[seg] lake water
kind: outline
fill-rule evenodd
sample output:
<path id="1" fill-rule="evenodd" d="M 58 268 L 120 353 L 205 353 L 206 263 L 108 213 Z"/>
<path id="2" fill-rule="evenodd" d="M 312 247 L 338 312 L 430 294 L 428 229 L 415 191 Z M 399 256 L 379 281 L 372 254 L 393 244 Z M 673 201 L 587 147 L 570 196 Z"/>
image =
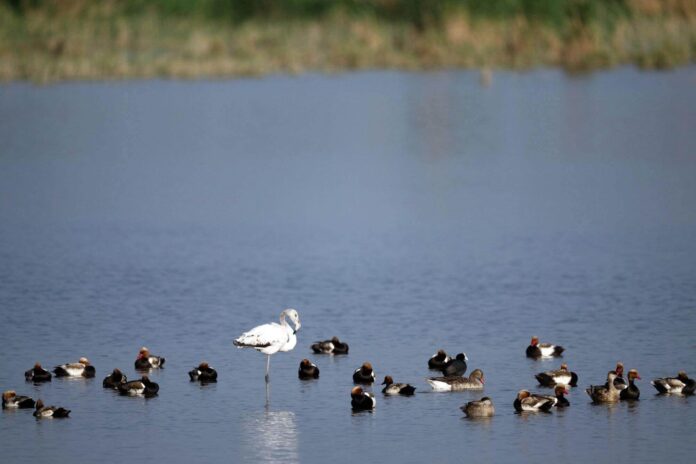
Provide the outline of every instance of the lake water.
<path id="1" fill-rule="evenodd" d="M 696 451 L 696 398 L 656 397 L 648 380 L 683 370 L 696 373 L 696 67 L 647 74 L 628 68 L 573 78 L 552 70 L 495 74 L 491 87 L 482 87 L 475 72 L 400 73 L 384 72 L 209 82 L 149 81 L 0 86 L 0 307 L 3 319 L 0 386 L 73 410 L 70 420 L 36 421 L 28 410 L 0 414 L 3 463 L 80 462 L 133 459 L 157 462 L 451 462 L 469 459 L 478 462 L 586 461 L 609 462 L 688 461 Z M 559 366 L 560 360 L 532 361 L 523 356 L 531 335 L 566 346 L 564 360 L 580 377 L 580 386 L 570 392 L 571 408 L 546 415 L 516 415 L 511 404 L 519 388 L 538 389 L 532 374 Z M 272 357 L 270 404 L 265 406 L 264 355 L 232 347 L 232 339 L 253 326 L 275 320 L 285 307 L 297 308 L 303 324 L 295 350 Z M 482 368 L 487 378 L 484 393 L 432 393 L 426 383 L 428 358 L 439 348 L 469 354 L 469 369 Z M 156 399 L 124 398 L 101 388 L 101 379 L 116 366 L 134 378 L 133 361 L 142 344 L 167 358 L 166 368 L 151 374 L 161 389 Z M 351 371 L 369 359 L 380 380 L 387 374 L 418 387 L 415 397 L 382 398 L 373 413 L 350 413 Z M 642 374 L 640 403 L 591 406 L 583 387 L 601 382 L 619 359 Z M 24 382 L 23 372 L 38 360 L 48 367 L 87 356 L 97 368 L 96 380 L 55 380 L 39 387 Z M 486 394 L 494 400 L 498 415 L 487 421 L 465 420 L 458 406 Z M 336 334 L 352 347 L 347 357 L 312 356 L 308 345 Z M 205 386 L 188 382 L 187 371 L 205 359 L 220 372 L 218 384 Z M 297 367 L 304 356 L 319 364 L 322 377 L 310 383 L 297 380 Z"/>

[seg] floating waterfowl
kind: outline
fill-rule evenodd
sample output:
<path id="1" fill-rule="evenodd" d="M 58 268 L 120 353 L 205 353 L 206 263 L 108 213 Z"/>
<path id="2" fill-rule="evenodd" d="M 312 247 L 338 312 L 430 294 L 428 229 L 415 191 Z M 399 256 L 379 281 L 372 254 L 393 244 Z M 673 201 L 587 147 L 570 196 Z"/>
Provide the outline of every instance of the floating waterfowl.
<path id="1" fill-rule="evenodd" d="M 191 381 L 199 381 L 205 383 L 217 382 L 217 371 L 211 367 L 209 365 L 207 362 L 201 362 L 199 366 L 188 372 Z"/>
<path id="2" fill-rule="evenodd" d="M 533 394 L 526 390 L 520 390 L 513 404 L 516 411 L 521 412 L 549 412 L 552 407 L 556 405 L 557 401 L 555 397 L 544 395 Z"/>
<path id="3" fill-rule="evenodd" d="M 152 355 L 147 347 L 142 347 L 139 351 L 139 353 L 134 363 L 135 369 L 140 370 L 147 370 L 157 368 L 162 368 L 165 362 L 165 358 L 163 357 Z"/>
<path id="4" fill-rule="evenodd" d="M 628 385 L 626 381 L 623 377 L 624 370 L 624 366 L 622 362 L 617 362 L 615 370 L 617 376 L 614 381 L 614 386 L 618 389 L 625 389 Z M 607 386 L 607 384 L 604 385 Z"/>
<path id="5" fill-rule="evenodd" d="M 372 384 L 375 380 L 375 374 L 372 368 L 371 363 L 365 362 L 362 366 L 354 371 L 353 375 L 353 379 L 354 383 L 361 384 Z"/>
<path id="6" fill-rule="evenodd" d="M 463 376 L 467 369 L 466 361 L 468 361 L 468 358 L 465 353 L 458 353 L 454 359 L 450 359 L 444 366 L 441 370 L 443 376 Z"/>
<path id="7" fill-rule="evenodd" d="M 313 363 L 307 359 L 303 359 L 300 364 L 298 371 L 298 377 L 303 380 L 318 379 L 320 372 L 318 367 Z"/>
<path id="8" fill-rule="evenodd" d="M 267 384 L 269 382 L 270 356 L 280 351 L 285 352 L 292 350 L 295 346 L 297 342 L 296 333 L 301 327 L 300 321 L 298 313 L 295 309 L 286 309 L 280 315 L 280 324 L 276 323 L 271 323 L 258 326 L 244 333 L 232 342 L 239 348 L 252 348 L 262 353 L 267 355 L 266 372 L 265 379 Z M 286 320 L 286 316 L 294 324 L 294 328 L 290 327 Z"/>
<path id="9" fill-rule="evenodd" d="M 55 367 L 53 373 L 58 377 L 81 377 L 90 378 L 94 377 L 96 372 L 94 368 L 86 357 L 81 357 L 77 363 L 67 363 Z"/>
<path id="10" fill-rule="evenodd" d="M 640 390 L 635 384 L 636 379 L 641 379 L 640 375 L 636 369 L 630 369 L 628 373 L 628 386 L 625 388 L 620 390 L 620 400 L 639 400 L 640 394 Z"/>
<path id="11" fill-rule="evenodd" d="M 103 388 L 107 388 L 111 389 L 118 390 L 119 385 L 126 383 L 128 381 L 126 375 L 121 372 L 118 368 L 115 368 L 110 375 L 104 378 L 103 383 Z"/>
<path id="12" fill-rule="evenodd" d="M 620 399 L 620 391 L 614 384 L 614 380 L 616 377 L 616 371 L 609 371 L 607 378 L 607 382 L 605 385 L 591 386 L 585 390 L 590 397 L 594 403 L 609 403 L 618 402 Z"/>
<path id="13" fill-rule="evenodd" d="M 480 390 L 484 388 L 485 379 L 483 373 L 479 368 L 471 372 L 468 378 L 460 376 L 450 376 L 431 378 L 426 379 L 433 389 L 435 391 L 452 391 L 475 390 Z"/>
<path id="14" fill-rule="evenodd" d="M 650 382 L 657 390 L 661 394 L 693 394 L 696 382 L 688 377 L 685 371 L 679 371 L 677 377 L 657 378 Z"/>
<path id="15" fill-rule="evenodd" d="M 30 369 L 25 372 L 25 380 L 37 383 L 42 382 L 51 381 L 53 375 L 47 370 L 43 369 L 40 363 L 36 362 L 33 368 Z"/>
<path id="16" fill-rule="evenodd" d="M 447 362 L 449 362 L 451 359 L 444 350 L 440 349 L 428 360 L 428 369 L 439 370 L 443 369 Z"/>
<path id="17" fill-rule="evenodd" d="M 352 389 L 351 394 L 351 406 L 353 410 L 371 410 L 375 408 L 376 404 L 376 400 L 373 394 L 368 392 L 363 391 L 363 389 L 359 386 L 357 386 Z"/>
<path id="18" fill-rule="evenodd" d="M 34 408 L 35 402 L 31 397 L 25 396 L 18 396 L 14 390 L 9 390 L 2 393 L 2 409 L 19 409 Z"/>
<path id="19" fill-rule="evenodd" d="M 469 402 L 459 408 L 465 413 L 467 417 L 475 418 L 480 417 L 492 417 L 495 413 L 495 409 L 491 399 L 488 397 L 484 397 L 479 400 Z"/>
<path id="20" fill-rule="evenodd" d="M 410 384 L 398 383 L 394 383 L 392 376 L 386 375 L 382 384 L 386 386 L 382 390 L 383 393 L 387 395 L 407 395 L 405 396 L 413 395 L 415 391 L 415 387 L 411 386 Z"/>
<path id="21" fill-rule="evenodd" d="M 535 377 L 538 381 L 540 385 L 547 387 L 554 387 L 557 385 L 565 385 L 573 387 L 577 387 L 578 375 L 574 372 L 570 372 L 566 363 L 562 363 L 559 370 L 546 371 L 535 375 Z"/>
<path id="22" fill-rule="evenodd" d="M 122 395 L 133 396 L 140 396 L 151 397 L 157 395 L 160 386 L 156 383 L 151 381 L 147 375 L 143 375 L 140 380 L 129 381 L 118 386 L 118 390 Z"/>
<path id="23" fill-rule="evenodd" d="M 314 353 L 319 354 L 348 354 L 349 350 L 348 344 L 340 341 L 338 337 L 334 336 L 329 340 L 315 342 L 315 343 L 310 346 Z"/>
<path id="24" fill-rule="evenodd" d="M 568 390 L 566 389 L 565 385 L 557 385 L 554 389 L 555 396 L 556 400 L 555 407 L 561 408 L 570 406 L 570 401 L 569 403 L 568 399 L 563 395 L 568 394 Z"/>
<path id="25" fill-rule="evenodd" d="M 526 350 L 526 356 L 531 358 L 550 357 L 556 357 L 561 356 L 564 350 L 563 347 L 547 343 L 539 343 L 539 340 L 537 336 L 533 336 L 529 345 Z"/>
<path id="26" fill-rule="evenodd" d="M 36 401 L 35 408 L 33 415 L 38 418 L 67 418 L 71 411 L 61 407 L 49 406 L 44 406 L 44 402 L 40 399 Z"/>

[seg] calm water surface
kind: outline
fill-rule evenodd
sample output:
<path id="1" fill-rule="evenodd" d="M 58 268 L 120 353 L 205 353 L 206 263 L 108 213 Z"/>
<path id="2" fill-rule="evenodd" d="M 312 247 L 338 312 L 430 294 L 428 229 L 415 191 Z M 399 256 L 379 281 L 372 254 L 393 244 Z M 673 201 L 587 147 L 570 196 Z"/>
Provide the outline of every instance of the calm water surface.
<path id="1" fill-rule="evenodd" d="M 0 85 L 0 308 L 3 320 L 0 386 L 73 409 L 70 420 L 36 421 L 27 410 L 0 414 L 2 462 L 93 462 L 110 457 L 158 462 L 454 462 L 466 458 L 480 462 L 689 460 L 695 452 L 696 404 L 695 398 L 656 397 L 648 380 L 684 369 L 696 376 L 696 68 L 663 73 L 645 73 L 624 69 L 572 79 L 557 71 L 496 74 L 491 88 L 480 87 L 475 72 L 377 73 L 215 82 L 168 82 L 78 83 L 42 87 L 20 84 Z M 511 405 L 519 388 L 536 388 L 533 373 L 559 366 L 558 360 L 533 362 L 523 356 L 531 334 L 566 346 L 565 359 L 582 384 L 601 383 L 618 359 L 641 373 L 639 403 L 593 407 L 580 387 L 570 392 L 571 409 L 547 415 L 516 416 Z M 471 368 L 483 368 L 498 415 L 487 421 L 463 420 L 459 406 L 483 393 L 430 393 L 426 359 L 438 348 L 469 354 Z M 265 407 L 263 355 L 233 348 L 231 339 L 250 327 L 274 320 L 285 307 L 298 308 L 303 323 L 296 350 L 272 357 L 270 405 Z M 166 368 L 151 375 L 162 387 L 156 399 L 123 398 L 101 388 L 101 379 L 116 366 L 133 378 L 133 360 L 142 344 L 167 357 Z M 413 398 L 379 398 L 374 413 L 350 413 L 351 370 L 371 360 L 380 379 L 387 373 L 418 388 Z M 23 372 L 38 360 L 49 366 L 88 356 L 98 371 L 96 380 L 60 380 L 39 387 L 24 383 Z M 352 346 L 348 357 L 312 357 L 310 343 L 337 334 Z M 189 384 L 186 372 L 205 358 L 220 371 L 218 385 Z M 300 382 L 295 371 L 303 356 L 312 359 L 322 369 L 319 381 Z"/>

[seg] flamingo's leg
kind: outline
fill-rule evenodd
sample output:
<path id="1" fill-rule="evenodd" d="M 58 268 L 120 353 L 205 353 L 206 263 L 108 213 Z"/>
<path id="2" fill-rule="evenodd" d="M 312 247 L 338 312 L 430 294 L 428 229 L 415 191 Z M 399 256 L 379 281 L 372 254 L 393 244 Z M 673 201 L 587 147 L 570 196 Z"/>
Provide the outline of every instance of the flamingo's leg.
<path id="1" fill-rule="evenodd" d="M 266 371 L 265 378 L 266 383 L 269 383 L 269 379 L 270 379 L 269 375 L 270 363 L 270 355 L 267 355 Z"/>

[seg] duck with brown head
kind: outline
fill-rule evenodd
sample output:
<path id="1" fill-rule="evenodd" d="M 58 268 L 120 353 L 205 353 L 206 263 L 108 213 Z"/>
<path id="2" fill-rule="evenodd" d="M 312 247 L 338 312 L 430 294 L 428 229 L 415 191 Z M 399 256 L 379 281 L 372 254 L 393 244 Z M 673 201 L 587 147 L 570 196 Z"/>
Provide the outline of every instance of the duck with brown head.
<path id="1" fill-rule="evenodd" d="M 409 396 L 414 394 L 416 388 L 409 384 L 399 383 L 394 383 L 392 376 L 386 375 L 382 384 L 386 386 L 381 391 L 386 395 L 402 395 Z"/>
<path id="2" fill-rule="evenodd" d="M 42 382 L 51 381 L 52 375 L 49 371 L 44 369 L 39 362 L 36 362 L 33 368 L 30 369 L 25 372 L 25 380 L 37 383 Z"/>
<path id="3" fill-rule="evenodd" d="M 444 350 L 440 349 L 428 360 L 428 368 L 434 370 L 440 370 L 444 368 L 444 367 L 451 359 Z"/>
<path id="4" fill-rule="evenodd" d="M 351 405 L 352 409 L 356 411 L 363 410 L 371 410 L 375 408 L 376 404 L 376 400 L 373 394 L 365 391 L 359 386 L 355 386 L 351 391 Z"/>
<path id="5" fill-rule="evenodd" d="M 620 400 L 639 400 L 640 394 L 640 390 L 635 384 L 636 379 L 640 380 L 641 378 L 637 370 L 635 369 L 630 369 L 627 376 L 628 380 L 628 386 L 620 391 Z"/>
<path id="6" fill-rule="evenodd" d="M 537 359 L 543 357 L 555 357 L 562 356 L 564 349 L 562 346 L 555 345 L 548 343 L 540 343 L 537 336 L 533 336 L 529 345 L 526 350 L 526 356 L 528 357 Z"/>
<path id="7" fill-rule="evenodd" d="M 14 390 L 7 390 L 2 395 L 2 409 L 21 409 L 34 408 L 35 404 L 34 400 L 30 397 L 26 396 L 18 396 Z"/>
<path id="8" fill-rule="evenodd" d="M 188 372 L 191 381 L 199 381 L 202 383 L 210 383 L 217 382 L 217 371 L 211 367 L 209 365 L 207 362 L 203 361 L 195 368 Z"/>
<path id="9" fill-rule="evenodd" d="M 90 378 L 94 377 L 96 372 L 94 368 L 86 357 L 81 357 L 77 363 L 68 363 L 57 366 L 54 369 L 54 374 L 58 377 L 81 377 Z"/>
<path id="10" fill-rule="evenodd" d="M 45 406 L 42 400 L 40 399 L 36 401 L 35 410 L 33 414 L 37 419 L 46 418 L 67 418 L 71 411 L 61 407 L 49 406 Z"/>
<path id="11" fill-rule="evenodd" d="M 140 370 L 146 370 L 158 368 L 162 368 L 166 362 L 164 357 L 152 355 L 147 347 L 141 347 L 141 348 L 135 361 L 134 362 L 135 369 Z"/>
<path id="12" fill-rule="evenodd" d="M 320 372 L 318 367 L 313 363 L 307 359 L 303 359 L 300 364 L 298 371 L 298 375 L 299 379 L 303 380 L 318 379 Z"/>
<path id="13" fill-rule="evenodd" d="M 557 385 L 565 385 L 573 387 L 577 386 L 578 377 L 576 373 L 569 371 L 567 363 L 562 363 L 559 370 L 548 371 L 537 374 L 535 376 L 541 386 L 550 387 L 554 387 Z"/>
<path id="14" fill-rule="evenodd" d="M 359 384 L 372 384 L 375 380 L 375 374 L 373 370 L 372 366 L 370 362 L 364 362 L 361 367 L 355 370 L 353 374 L 353 379 L 354 383 Z"/>
<path id="15" fill-rule="evenodd" d="M 532 394 L 527 390 L 520 390 L 518 393 L 513 405 L 517 412 L 549 412 L 552 407 L 556 405 L 557 399 L 554 397 L 543 395 Z"/>

